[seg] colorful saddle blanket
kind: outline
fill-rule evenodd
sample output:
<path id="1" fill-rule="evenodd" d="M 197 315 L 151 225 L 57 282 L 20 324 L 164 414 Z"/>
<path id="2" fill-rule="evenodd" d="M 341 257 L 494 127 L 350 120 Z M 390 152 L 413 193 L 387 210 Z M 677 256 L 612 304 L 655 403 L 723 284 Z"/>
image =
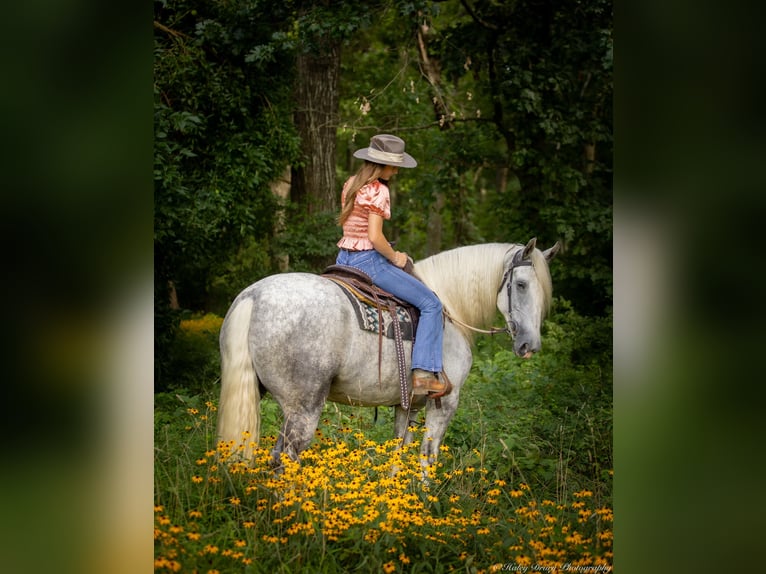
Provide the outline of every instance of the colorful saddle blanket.
<path id="1" fill-rule="evenodd" d="M 352 267 L 337 265 L 332 265 L 323 271 L 322 276 L 334 281 L 340 286 L 352 305 L 360 328 L 377 334 L 381 332 L 381 326 L 383 336 L 390 339 L 395 339 L 397 329 L 394 324 L 393 314 L 396 315 L 399 329 L 402 340 L 413 341 L 416 332 L 419 315 L 418 309 L 374 285 L 369 277 L 361 271 Z"/>

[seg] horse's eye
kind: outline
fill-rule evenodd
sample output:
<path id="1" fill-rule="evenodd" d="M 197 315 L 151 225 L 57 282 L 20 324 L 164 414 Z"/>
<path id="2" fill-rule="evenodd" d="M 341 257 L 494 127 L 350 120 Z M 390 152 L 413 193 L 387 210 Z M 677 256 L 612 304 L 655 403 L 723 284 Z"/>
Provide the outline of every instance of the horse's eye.
<path id="1" fill-rule="evenodd" d="M 517 290 L 522 291 L 523 291 L 526 289 L 527 285 L 527 283 L 522 281 L 517 281 L 516 284 Z"/>

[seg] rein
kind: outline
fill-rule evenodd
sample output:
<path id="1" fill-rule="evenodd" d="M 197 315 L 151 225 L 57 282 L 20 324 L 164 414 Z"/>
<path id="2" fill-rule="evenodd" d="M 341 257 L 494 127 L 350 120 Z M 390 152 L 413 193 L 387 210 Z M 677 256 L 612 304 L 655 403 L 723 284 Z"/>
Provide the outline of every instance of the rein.
<path id="1" fill-rule="evenodd" d="M 522 257 L 523 249 L 517 251 L 512 260 L 511 264 L 504 274 L 498 290 L 498 294 L 504 285 L 506 285 L 508 300 L 508 311 L 512 330 L 507 327 L 493 327 L 488 330 L 471 326 L 451 316 L 447 310 L 443 308 L 443 313 L 446 319 L 465 328 L 475 332 L 493 335 L 500 333 L 506 333 L 513 337 L 513 331 L 515 324 L 512 317 L 512 280 L 513 270 L 517 267 L 532 266 L 532 261 L 528 259 L 523 261 Z"/>
<path id="2" fill-rule="evenodd" d="M 498 327 L 493 327 L 489 330 L 479 328 L 471 326 L 451 316 L 447 310 L 443 308 L 443 313 L 446 319 L 453 323 L 457 324 L 463 327 L 475 332 L 493 335 L 499 333 L 506 333 L 511 334 L 507 327 L 502 328 Z"/>

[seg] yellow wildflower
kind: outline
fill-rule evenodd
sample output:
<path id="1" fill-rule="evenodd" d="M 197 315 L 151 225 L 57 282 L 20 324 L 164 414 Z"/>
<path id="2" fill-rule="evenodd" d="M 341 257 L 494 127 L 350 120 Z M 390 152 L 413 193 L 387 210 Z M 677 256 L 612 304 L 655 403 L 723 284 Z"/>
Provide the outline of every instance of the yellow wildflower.
<path id="1" fill-rule="evenodd" d="M 573 493 L 575 497 L 581 498 L 584 497 L 591 497 L 593 496 L 593 492 L 588 490 L 584 490 L 577 492 Z"/>

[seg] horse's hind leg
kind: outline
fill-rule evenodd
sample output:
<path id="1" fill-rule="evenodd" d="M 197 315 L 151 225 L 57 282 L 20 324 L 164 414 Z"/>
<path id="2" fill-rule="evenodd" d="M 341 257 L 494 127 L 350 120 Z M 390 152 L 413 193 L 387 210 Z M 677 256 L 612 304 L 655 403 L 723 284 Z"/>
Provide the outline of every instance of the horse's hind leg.
<path id="1" fill-rule="evenodd" d="M 272 452 L 273 465 L 278 468 L 282 466 L 281 454 L 285 453 L 291 460 L 298 461 L 301 452 L 307 448 L 312 440 L 317 427 L 322 410 L 321 406 L 311 409 L 283 409 L 284 419 L 276 445 Z"/>

